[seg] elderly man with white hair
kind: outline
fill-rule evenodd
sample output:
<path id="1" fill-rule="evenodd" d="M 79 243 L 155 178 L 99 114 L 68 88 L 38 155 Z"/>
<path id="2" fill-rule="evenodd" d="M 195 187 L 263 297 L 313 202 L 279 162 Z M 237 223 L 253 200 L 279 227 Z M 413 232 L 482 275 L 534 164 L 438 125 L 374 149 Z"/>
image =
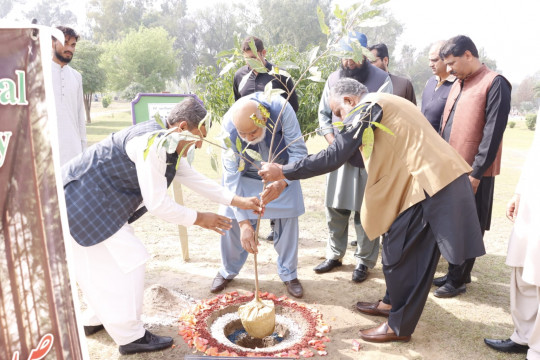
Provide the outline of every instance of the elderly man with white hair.
<path id="1" fill-rule="evenodd" d="M 281 96 L 274 96 L 269 102 L 263 93 L 258 92 L 239 99 L 225 115 L 222 125 L 228 135 L 233 149 L 223 152 L 222 160 L 223 172 L 222 182 L 224 187 L 244 196 L 258 196 L 263 190 L 259 174 L 260 160 L 285 164 L 299 160 L 308 154 L 294 110 Z M 305 212 L 302 193 L 299 181 L 280 180 L 268 184 L 265 190 L 265 196 L 274 200 L 266 208 L 263 218 L 274 219 L 274 247 L 278 254 L 277 265 L 278 274 L 292 296 L 299 298 L 303 297 L 303 288 L 297 277 L 298 251 L 298 238 L 299 234 L 298 217 Z M 234 277 L 238 275 L 246 260 L 249 253 L 257 253 L 257 241 L 255 237 L 256 215 L 230 206 L 222 206 L 220 213 L 233 219 L 232 228 L 221 237 L 222 266 L 219 270 L 211 286 L 211 292 L 216 293 L 222 291 Z M 284 107 L 280 120 L 277 118 Z"/>

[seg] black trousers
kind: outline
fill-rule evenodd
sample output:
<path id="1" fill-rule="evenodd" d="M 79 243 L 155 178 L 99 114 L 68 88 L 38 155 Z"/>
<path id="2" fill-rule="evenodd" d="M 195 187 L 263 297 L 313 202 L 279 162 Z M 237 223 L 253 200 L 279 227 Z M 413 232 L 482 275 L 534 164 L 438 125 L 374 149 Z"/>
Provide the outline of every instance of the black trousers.
<path id="1" fill-rule="evenodd" d="M 419 203 L 406 210 L 396 219 L 383 239 L 383 255 L 382 260 L 388 295 L 392 308 L 388 321 L 389 325 L 398 336 L 407 336 L 413 333 L 421 315 L 427 299 L 440 255 L 439 248 L 432 230 L 428 222 L 423 218 L 423 205 Z"/>
<path id="2" fill-rule="evenodd" d="M 490 229 L 491 216 L 492 210 L 494 187 L 494 177 L 483 177 L 480 182 L 479 186 L 475 195 L 476 208 L 479 219 L 482 236 L 484 235 L 485 231 Z M 475 262 L 475 258 L 465 260 L 462 264 L 453 264 L 449 263 L 447 277 L 447 282 L 451 285 L 457 288 L 470 281 L 471 272 Z"/>

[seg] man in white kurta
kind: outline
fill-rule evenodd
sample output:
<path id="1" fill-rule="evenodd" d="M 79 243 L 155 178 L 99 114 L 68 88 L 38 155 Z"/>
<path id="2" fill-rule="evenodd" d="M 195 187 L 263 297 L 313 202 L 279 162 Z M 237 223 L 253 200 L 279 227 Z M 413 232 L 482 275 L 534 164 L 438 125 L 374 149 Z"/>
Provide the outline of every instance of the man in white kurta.
<path id="1" fill-rule="evenodd" d="M 230 219 L 214 213 L 198 212 L 178 204 L 167 194 L 167 188 L 174 178 L 214 202 L 255 210 L 258 206 L 258 199 L 239 197 L 194 170 L 180 154 L 190 146 L 200 147 L 201 141 L 180 140 L 175 152 L 167 153 L 165 147 L 159 146 L 159 140 L 149 143 L 150 139 L 162 129 L 153 119 L 127 128 L 111 135 L 68 162 L 62 169 L 66 206 L 73 249 L 76 279 L 87 301 L 90 312 L 83 321 L 86 333 L 90 334 L 104 328 L 118 345 L 120 353 L 127 354 L 164 349 L 172 345 L 172 338 L 154 335 L 145 330 L 140 318 L 142 309 L 145 267 L 149 255 L 142 241 L 138 239 L 130 223 L 137 220 L 146 211 L 168 222 L 185 226 L 196 225 L 222 234 L 230 228 Z M 197 126 L 207 112 L 194 98 L 184 100 L 173 109 L 168 119 L 168 128 L 190 133 L 194 136 L 206 136 L 205 126 Z"/>
<path id="2" fill-rule="evenodd" d="M 73 29 L 60 26 L 57 28 L 64 33 L 65 39 L 64 44 L 54 38 L 52 41 L 52 48 L 53 52 L 52 63 L 52 80 L 55 99 L 57 118 L 58 139 L 60 158 L 60 164 L 62 165 L 84 151 L 87 145 L 85 124 L 86 120 L 83 98 L 83 92 L 82 77 L 80 73 L 72 68 L 68 64 L 72 59 L 79 37 Z"/>
<path id="3" fill-rule="evenodd" d="M 499 351 L 511 353 L 527 353 L 527 360 L 540 360 L 540 231 L 539 227 L 540 213 L 540 188 L 537 183 L 540 176 L 540 131 L 536 130 L 532 146 L 514 195 L 507 207 L 507 217 L 515 223 L 510 237 L 506 264 L 512 267 L 510 289 L 511 313 L 515 327 L 514 332 L 508 340 L 484 339 L 487 345 Z"/>

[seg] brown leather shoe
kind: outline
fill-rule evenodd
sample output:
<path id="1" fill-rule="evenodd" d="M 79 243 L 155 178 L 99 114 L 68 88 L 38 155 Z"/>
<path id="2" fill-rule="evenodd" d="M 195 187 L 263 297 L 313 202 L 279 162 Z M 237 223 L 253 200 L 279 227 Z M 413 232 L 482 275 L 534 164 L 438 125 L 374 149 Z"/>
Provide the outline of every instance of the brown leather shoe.
<path id="1" fill-rule="evenodd" d="M 356 307 L 360 312 L 366 314 L 371 315 L 388 317 L 390 312 L 390 310 L 378 309 L 378 306 L 380 302 L 381 304 L 381 300 L 376 301 L 378 302 L 357 302 Z"/>
<path id="2" fill-rule="evenodd" d="M 211 289 L 211 293 L 216 293 L 220 292 L 224 289 L 232 279 L 226 279 L 218 272 L 212 283 Z"/>
<path id="3" fill-rule="evenodd" d="M 373 328 L 362 330 L 360 332 L 360 336 L 364 341 L 381 343 L 384 342 L 398 341 L 407 342 L 411 340 L 411 336 L 397 336 L 395 333 L 391 332 L 387 322 Z"/>
<path id="4" fill-rule="evenodd" d="M 297 278 L 289 281 L 284 281 L 285 286 L 286 285 L 288 293 L 293 296 L 297 298 L 302 298 L 303 294 L 303 288 L 301 284 Z"/>

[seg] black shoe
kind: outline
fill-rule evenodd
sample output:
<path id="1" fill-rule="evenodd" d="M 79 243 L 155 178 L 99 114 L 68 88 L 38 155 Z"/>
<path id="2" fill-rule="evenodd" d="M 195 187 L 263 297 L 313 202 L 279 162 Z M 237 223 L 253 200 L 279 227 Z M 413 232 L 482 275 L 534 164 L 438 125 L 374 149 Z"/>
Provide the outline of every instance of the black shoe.
<path id="1" fill-rule="evenodd" d="M 315 267 L 313 270 L 317 273 L 319 274 L 328 272 L 337 267 L 342 266 L 342 262 L 339 260 L 330 260 L 328 259 L 323 262 Z"/>
<path id="2" fill-rule="evenodd" d="M 449 283 L 448 282 L 434 291 L 434 296 L 441 298 L 451 298 L 466 292 L 466 285 L 464 284 L 457 288 L 456 288 Z"/>
<path id="3" fill-rule="evenodd" d="M 433 281 L 433 285 L 437 287 L 441 287 L 442 286 L 446 283 L 448 276 L 448 274 L 445 275 L 434 279 Z M 466 276 L 464 283 L 466 284 L 471 283 L 471 276 L 469 272 L 468 276 Z"/>
<path id="4" fill-rule="evenodd" d="M 447 274 L 441 277 L 434 278 L 433 283 L 434 286 L 439 287 L 443 286 L 446 283 L 447 279 Z"/>
<path id="5" fill-rule="evenodd" d="M 172 346 L 173 342 L 173 338 L 166 336 L 158 336 L 153 334 L 146 330 L 145 335 L 141 338 L 128 344 L 119 346 L 119 351 L 122 355 L 135 354 L 135 353 L 148 352 L 161 350 Z"/>
<path id="6" fill-rule="evenodd" d="M 357 245 L 357 241 L 355 240 L 353 242 L 352 240 L 350 244 L 352 247 L 356 247 Z"/>
<path id="7" fill-rule="evenodd" d="M 102 325 L 97 325 L 95 326 L 84 326 L 84 331 L 86 336 L 89 336 L 100 331 L 104 329 L 104 326 Z"/>
<path id="8" fill-rule="evenodd" d="M 353 272 L 352 277 L 352 281 L 358 283 L 362 282 L 366 280 L 368 275 L 368 267 L 362 264 L 358 264 Z"/>
<path id="9" fill-rule="evenodd" d="M 289 281 L 284 281 L 285 286 L 286 285 L 288 293 L 293 296 L 297 298 L 301 298 L 303 295 L 303 288 L 301 284 L 297 278 Z"/>
<path id="10" fill-rule="evenodd" d="M 509 353 L 527 353 L 529 347 L 526 345 L 517 344 L 510 339 L 503 340 L 493 339 L 484 339 L 485 344 L 494 349 L 498 351 Z"/>
<path id="11" fill-rule="evenodd" d="M 274 239 L 274 232 L 272 229 L 271 232 L 267 235 L 265 239 L 268 241 L 273 241 Z"/>
<path id="12" fill-rule="evenodd" d="M 218 272 L 212 283 L 212 285 L 210 291 L 212 293 L 217 293 L 222 291 L 228 284 L 232 279 L 226 279 Z"/>

